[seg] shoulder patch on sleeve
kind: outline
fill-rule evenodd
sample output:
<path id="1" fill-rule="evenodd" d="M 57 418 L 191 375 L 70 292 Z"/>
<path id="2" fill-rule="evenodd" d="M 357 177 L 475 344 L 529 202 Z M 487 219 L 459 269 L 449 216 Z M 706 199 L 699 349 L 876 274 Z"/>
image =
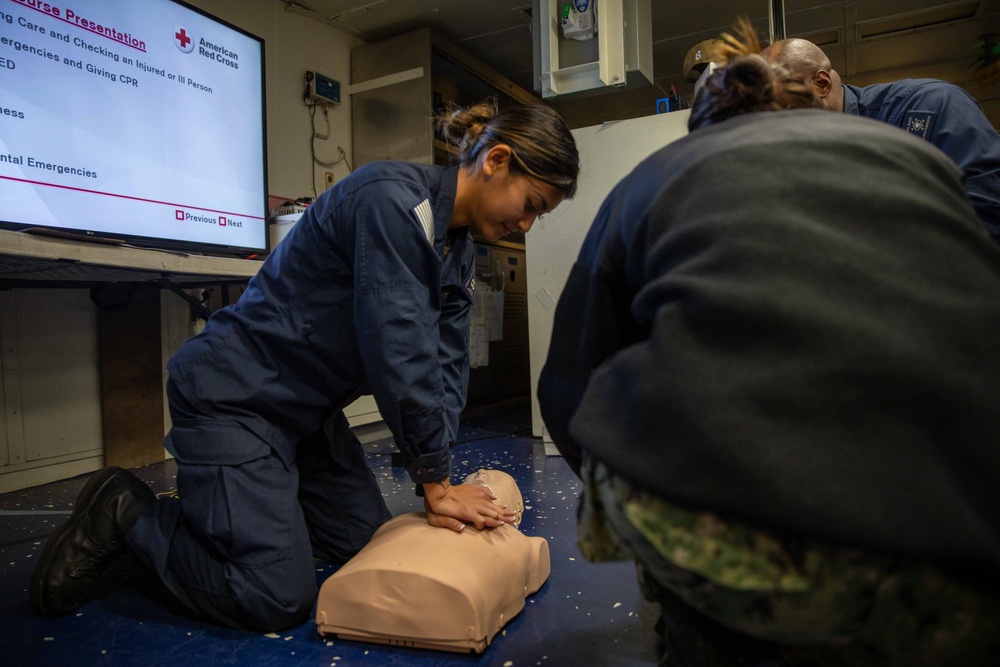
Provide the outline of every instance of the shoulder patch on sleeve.
<path id="1" fill-rule="evenodd" d="M 928 139 L 933 128 L 936 112 L 926 111 L 910 111 L 905 114 L 902 129 L 923 139 Z"/>
<path id="2" fill-rule="evenodd" d="M 473 299 L 476 285 L 475 263 L 470 265 L 464 281 L 464 288 L 469 298 Z"/>
<path id="3" fill-rule="evenodd" d="M 429 243 L 433 245 L 434 239 L 434 223 L 433 214 L 430 203 L 428 199 L 425 199 L 412 209 L 419 223 L 420 224 Z"/>

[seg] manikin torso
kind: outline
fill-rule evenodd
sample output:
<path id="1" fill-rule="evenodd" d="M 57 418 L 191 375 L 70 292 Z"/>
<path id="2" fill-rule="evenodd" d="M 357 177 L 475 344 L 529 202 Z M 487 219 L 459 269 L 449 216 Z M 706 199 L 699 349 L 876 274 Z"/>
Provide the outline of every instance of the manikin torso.
<path id="1" fill-rule="evenodd" d="M 523 609 L 525 597 L 539 590 L 550 572 L 548 544 L 543 538 L 524 536 L 518 527 L 523 509 L 523 498 L 512 476 L 498 470 L 482 470 L 467 477 L 464 483 L 486 485 L 497 497 L 495 504 L 505 505 L 518 514 L 514 524 L 480 531 L 470 527 L 460 532 L 429 526 L 423 513 L 409 513 L 392 519 L 379 528 L 367 546 L 321 585 L 317 606 L 317 625 L 321 635 L 336 635 L 342 638 L 462 652 L 482 652 L 499 629 Z"/>

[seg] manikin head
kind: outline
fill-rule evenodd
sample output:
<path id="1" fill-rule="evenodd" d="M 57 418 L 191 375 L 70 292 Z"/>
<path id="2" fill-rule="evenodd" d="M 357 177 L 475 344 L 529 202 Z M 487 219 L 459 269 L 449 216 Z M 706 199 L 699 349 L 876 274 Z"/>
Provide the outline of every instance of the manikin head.
<path id="1" fill-rule="evenodd" d="M 523 513 L 523 497 L 514 479 L 508 474 L 502 471 L 480 469 L 478 472 L 468 475 L 462 483 L 481 485 L 489 489 L 496 497 L 494 503 L 501 506 L 505 506 L 515 513 L 514 525 L 519 526 Z"/>

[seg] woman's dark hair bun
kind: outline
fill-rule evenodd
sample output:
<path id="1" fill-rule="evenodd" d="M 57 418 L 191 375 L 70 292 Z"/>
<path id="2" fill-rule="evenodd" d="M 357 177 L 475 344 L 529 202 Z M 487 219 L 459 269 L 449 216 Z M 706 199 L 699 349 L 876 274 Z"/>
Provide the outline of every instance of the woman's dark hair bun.
<path id="1" fill-rule="evenodd" d="M 497 106 L 491 101 L 486 101 L 467 107 L 452 105 L 445 111 L 437 116 L 436 121 L 437 128 L 445 142 L 456 147 L 459 153 L 463 153 L 470 147 L 475 145 L 487 128 L 491 120 L 497 116 L 498 112 Z"/>
<path id="2" fill-rule="evenodd" d="M 774 102 L 775 83 L 773 73 L 768 63 L 760 55 L 745 55 L 734 59 L 718 72 L 718 88 L 716 104 L 719 110 L 761 109 L 770 107 Z"/>
<path id="3" fill-rule="evenodd" d="M 498 144 L 505 144 L 511 148 L 511 172 L 524 174 L 553 185 L 568 197 L 574 195 L 579 171 L 579 157 L 574 138 L 562 118 L 550 106 L 543 104 L 515 105 L 499 110 L 494 99 L 467 107 L 452 106 L 436 117 L 437 130 L 443 140 L 457 148 L 457 163 L 466 167 L 475 163 L 483 152 Z"/>
<path id="4" fill-rule="evenodd" d="M 759 54 L 760 46 L 753 28 L 742 18 L 736 30 L 737 36 L 726 34 L 722 36 L 727 61 L 724 66 L 715 70 L 698 92 L 694 101 L 688 126 L 691 131 L 717 123 L 737 115 L 753 112 L 808 107 L 813 106 L 814 99 L 812 89 L 806 82 L 793 78 L 785 67 L 770 63 Z"/>

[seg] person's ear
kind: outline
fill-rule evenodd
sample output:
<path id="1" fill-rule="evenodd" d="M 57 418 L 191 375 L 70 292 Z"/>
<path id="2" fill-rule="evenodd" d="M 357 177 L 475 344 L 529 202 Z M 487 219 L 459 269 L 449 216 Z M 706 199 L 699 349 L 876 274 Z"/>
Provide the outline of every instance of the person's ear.
<path id="1" fill-rule="evenodd" d="M 487 176 L 494 176 L 502 170 L 509 169 L 509 164 L 511 157 L 511 148 L 505 144 L 497 144 L 488 149 L 483 159 L 482 172 Z"/>
<path id="2" fill-rule="evenodd" d="M 820 68 L 813 77 L 813 83 L 817 99 L 822 99 L 828 96 L 833 91 L 833 81 L 830 72 Z"/>

